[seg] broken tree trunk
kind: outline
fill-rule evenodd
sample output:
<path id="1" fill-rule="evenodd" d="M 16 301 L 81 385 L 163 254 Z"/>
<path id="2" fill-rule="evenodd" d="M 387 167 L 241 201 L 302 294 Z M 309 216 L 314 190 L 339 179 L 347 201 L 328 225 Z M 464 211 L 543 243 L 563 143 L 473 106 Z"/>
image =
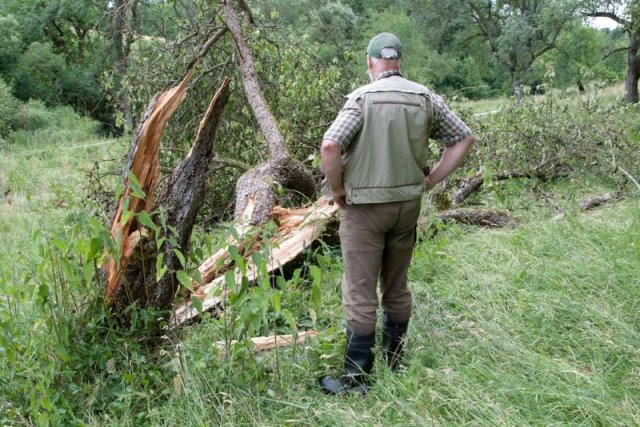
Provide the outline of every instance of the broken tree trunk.
<path id="1" fill-rule="evenodd" d="M 218 122 L 229 93 L 229 79 L 225 80 L 213 98 L 200 124 L 195 143 L 186 158 L 176 168 L 157 201 L 158 208 L 164 216 L 163 221 L 156 221 L 155 230 L 159 230 L 159 236 L 154 236 L 140 224 L 135 216 L 129 216 L 128 221 L 122 221 L 124 211 L 137 214 L 143 211 L 150 211 L 159 174 L 158 163 L 158 153 L 160 137 L 164 126 L 185 95 L 186 88 L 192 74 L 190 69 L 179 86 L 164 93 L 152 102 L 136 135 L 129 156 L 130 171 L 135 175 L 146 195 L 144 200 L 132 196 L 131 183 L 127 181 L 125 191 L 120 201 L 113 221 L 112 232 L 115 240 L 123 242 L 119 262 L 114 259 L 110 261 L 107 273 L 108 280 L 107 299 L 116 312 L 121 312 L 133 302 L 139 307 L 169 308 L 177 290 L 176 272 L 182 268 L 179 253 L 186 258 L 191 231 L 198 211 L 202 205 L 211 162 L 213 155 L 213 143 Z M 156 274 L 157 266 L 165 270 L 165 274 Z M 165 223 L 168 227 L 160 227 L 157 223 Z"/>
<path id="2" fill-rule="evenodd" d="M 175 110 L 185 97 L 187 86 L 191 78 L 193 70 L 189 69 L 185 77 L 179 85 L 157 96 L 152 99 L 134 136 L 128 155 L 123 175 L 124 189 L 117 205 L 112 219 L 111 234 L 118 247 L 117 256 L 109 259 L 107 270 L 107 285 L 106 296 L 108 301 L 112 301 L 120 285 L 122 279 L 121 274 L 126 267 L 135 247 L 140 239 L 139 227 L 135 215 L 143 211 L 149 211 L 153 203 L 153 196 L 159 179 L 160 169 L 158 154 L 160 139 L 165 125 Z M 139 194 L 134 196 L 136 182 L 130 180 L 130 174 L 135 176 L 144 195 Z"/>
<path id="3" fill-rule="evenodd" d="M 236 190 L 235 217 L 237 221 L 246 210 L 247 203 L 252 199 L 255 203 L 250 220 L 251 224 L 262 224 L 268 220 L 277 201 L 277 185 L 285 188 L 310 199 L 314 199 L 316 188 L 312 176 L 300 162 L 291 157 L 284 138 L 279 129 L 276 121 L 263 95 L 259 84 L 252 54 L 243 32 L 242 26 L 231 0 L 223 0 L 223 6 L 224 18 L 227 26 L 232 35 L 238 54 L 238 60 L 244 85 L 244 90 L 254 115 L 266 140 L 270 152 L 269 161 L 250 170 L 241 176 L 237 182 Z"/>
<path id="4" fill-rule="evenodd" d="M 278 226 L 275 236 L 269 242 L 268 249 L 269 255 L 262 258 L 266 260 L 266 272 L 270 274 L 275 273 L 296 259 L 318 239 L 322 236 L 337 218 L 338 207 L 329 203 L 326 199 L 322 198 L 309 207 L 294 209 L 274 208 L 272 218 Z M 214 309 L 222 305 L 232 289 L 228 289 L 225 279 L 225 273 L 233 269 L 235 277 L 235 283 L 242 283 L 244 278 L 249 282 L 256 281 L 259 270 L 251 258 L 251 252 L 260 249 L 261 235 L 257 232 L 254 239 L 246 239 L 245 244 L 245 250 L 243 257 L 247 262 L 244 274 L 228 258 L 228 248 L 224 248 L 204 262 L 199 269 L 203 279 L 202 284 L 196 287 L 190 299 L 177 306 L 174 310 L 172 324 L 177 325 L 183 324 L 193 320 L 201 313 L 198 307 L 203 311 Z M 190 300 L 195 297 L 201 303 L 195 304 Z"/>

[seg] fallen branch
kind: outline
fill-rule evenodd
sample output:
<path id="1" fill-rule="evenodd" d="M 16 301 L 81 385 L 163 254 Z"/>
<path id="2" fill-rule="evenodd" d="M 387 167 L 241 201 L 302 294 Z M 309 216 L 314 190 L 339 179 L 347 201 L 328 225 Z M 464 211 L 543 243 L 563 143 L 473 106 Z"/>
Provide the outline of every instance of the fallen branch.
<path id="1" fill-rule="evenodd" d="M 458 223 L 472 225 L 499 228 L 517 224 L 517 222 L 507 211 L 499 210 L 464 209 L 463 209 L 453 209 L 442 212 L 437 215 L 437 218 L 442 221 L 450 221 L 452 220 Z"/>
<path id="2" fill-rule="evenodd" d="M 452 205 L 457 206 L 459 205 L 474 192 L 480 189 L 484 182 L 485 178 L 483 174 L 479 173 L 474 176 L 469 178 L 463 179 L 460 184 L 458 190 L 455 191 L 451 198 Z M 534 178 L 542 180 L 548 179 L 545 175 L 536 170 L 532 173 L 528 172 L 521 172 L 513 170 L 509 170 L 491 174 L 491 179 L 495 181 L 499 181 L 511 179 L 526 178 Z"/>
<path id="3" fill-rule="evenodd" d="M 598 196 L 593 196 L 583 200 L 579 204 L 580 209 L 585 210 L 593 209 L 603 204 L 611 202 L 617 200 L 622 194 L 618 191 L 615 191 Z"/>

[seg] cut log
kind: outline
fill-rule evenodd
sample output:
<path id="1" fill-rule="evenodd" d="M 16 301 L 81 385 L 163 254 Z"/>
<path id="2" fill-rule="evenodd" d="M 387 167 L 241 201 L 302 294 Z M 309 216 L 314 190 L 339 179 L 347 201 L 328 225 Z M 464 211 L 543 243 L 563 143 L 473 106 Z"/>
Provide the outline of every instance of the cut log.
<path id="1" fill-rule="evenodd" d="M 437 215 L 437 218 L 443 221 L 454 221 L 463 224 L 497 228 L 498 227 L 504 227 L 517 224 L 516 220 L 506 211 L 500 210 L 474 209 L 453 209 L 442 212 Z"/>
<path id="2" fill-rule="evenodd" d="M 276 348 L 280 348 L 303 344 L 311 337 L 317 336 L 318 332 L 311 330 L 309 331 L 301 331 L 294 335 L 280 335 L 250 338 L 254 347 L 253 351 L 256 353 L 272 350 Z M 229 343 L 221 342 L 217 342 L 213 344 L 220 351 L 219 355 L 221 356 L 225 355 L 228 345 L 233 345 L 238 342 L 234 340 Z"/>
<path id="3" fill-rule="evenodd" d="M 286 209 L 278 207 L 273 210 L 273 219 L 278 225 L 275 237 L 268 245 L 270 252 L 266 260 L 267 264 L 266 268 L 268 273 L 274 273 L 298 258 L 302 253 L 321 237 L 330 224 L 337 219 L 338 206 L 329 204 L 326 199 L 322 198 L 308 208 Z M 209 310 L 218 306 L 223 303 L 227 292 L 232 291 L 226 288 L 225 275 L 218 275 L 210 281 L 198 287 L 191 297 L 196 297 L 200 300 L 203 311 Z M 177 325 L 186 323 L 194 319 L 199 315 L 199 310 L 188 300 L 175 307 L 173 317 L 172 324 Z M 244 254 L 247 261 L 244 277 L 250 282 L 256 281 L 258 271 L 256 265 L 251 261 L 251 257 Z M 210 272 L 210 266 L 216 263 L 212 258 L 221 259 L 218 252 L 201 265 L 200 271 Z M 243 278 L 242 272 L 235 269 L 235 282 L 240 284 Z M 258 232 L 253 234 L 261 238 L 262 234 Z M 227 266 L 227 271 L 234 266 Z"/>

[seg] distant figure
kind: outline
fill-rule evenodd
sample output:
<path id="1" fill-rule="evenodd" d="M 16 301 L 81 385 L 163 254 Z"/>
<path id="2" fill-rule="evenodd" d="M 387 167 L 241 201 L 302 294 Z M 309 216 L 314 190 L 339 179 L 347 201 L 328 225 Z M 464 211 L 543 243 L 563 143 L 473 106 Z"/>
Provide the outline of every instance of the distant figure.
<path id="1" fill-rule="evenodd" d="M 517 81 L 514 83 L 514 87 L 515 107 L 519 109 L 522 105 L 522 100 L 524 96 L 524 92 L 523 87 L 521 82 Z"/>
<path id="2" fill-rule="evenodd" d="M 381 33 L 371 39 L 367 51 L 367 64 L 371 82 L 348 95 L 345 105 L 324 136 L 321 147 L 322 161 L 330 196 L 341 209 L 340 236 L 344 266 L 342 282 L 342 300 L 347 322 L 344 374 L 337 378 L 327 376 L 320 379 L 322 390 L 328 394 L 341 394 L 348 391 L 366 394 L 369 375 L 373 367 L 378 301 L 377 286 L 380 282 L 381 303 L 384 313 L 382 319 L 382 353 L 393 371 L 399 367 L 411 312 L 412 298 L 407 282 L 407 273 L 416 239 L 416 227 L 421 205 L 421 194 L 443 180 L 460 165 L 475 140 L 471 131 L 461 119 L 449 110 L 441 98 L 423 86 L 403 78 L 400 71 L 403 47 L 398 38 L 390 33 Z M 445 146 L 441 158 L 431 172 L 426 167 L 431 153 L 427 147 L 429 136 Z"/>

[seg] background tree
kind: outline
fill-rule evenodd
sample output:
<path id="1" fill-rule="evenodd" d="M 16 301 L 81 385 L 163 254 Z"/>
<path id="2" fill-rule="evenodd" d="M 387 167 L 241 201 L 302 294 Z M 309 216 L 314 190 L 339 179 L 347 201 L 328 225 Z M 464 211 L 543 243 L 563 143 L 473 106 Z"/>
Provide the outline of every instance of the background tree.
<path id="1" fill-rule="evenodd" d="M 557 39 L 567 24 L 573 19 L 574 7 L 569 1 L 549 1 L 527 0 L 521 1 L 488 1 L 466 0 L 461 2 L 448 1 L 432 2 L 431 20 L 434 24 L 444 18 L 453 23 L 461 30 L 459 40 L 469 43 L 476 38 L 480 39 L 499 64 L 507 71 L 512 82 L 528 78 L 527 73 L 535 61 L 548 51 L 555 48 Z"/>
<path id="2" fill-rule="evenodd" d="M 623 31 L 628 37 L 628 46 L 620 50 L 627 50 L 627 74 L 625 80 L 625 90 L 624 101 L 630 103 L 637 103 L 639 99 L 638 96 L 638 81 L 640 78 L 640 48 L 639 44 L 640 36 L 640 3 L 636 0 L 607 0 L 605 1 L 586 1 L 581 4 L 581 10 L 584 16 L 593 17 L 602 17 L 607 18 L 621 25 Z"/>

